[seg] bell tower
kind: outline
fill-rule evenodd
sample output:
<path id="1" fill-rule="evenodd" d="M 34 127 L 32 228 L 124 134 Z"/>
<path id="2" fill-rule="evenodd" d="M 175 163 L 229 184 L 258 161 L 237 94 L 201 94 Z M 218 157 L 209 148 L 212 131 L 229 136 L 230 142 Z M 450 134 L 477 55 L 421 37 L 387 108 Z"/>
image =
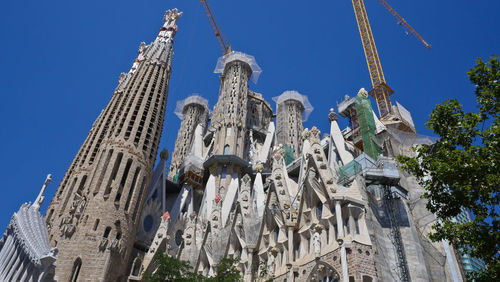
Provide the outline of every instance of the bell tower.
<path id="1" fill-rule="evenodd" d="M 67 171 L 49 207 L 46 220 L 49 228 L 49 238 L 53 246 L 57 246 L 59 250 L 55 279 L 59 281 L 119 281 L 125 272 L 135 237 L 140 211 L 146 196 L 145 189 L 149 185 L 162 131 L 170 77 L 173 51 L 173 40 L 177 30 L 176 22 L 182 14 L 174 9 L 166 12 L 163 25 L 156 39 L 150 44 L 141 43 L 138 55 L 128 73 L 122 73 L 118 85 L 113 94 L 110 101 L 94 123 L 87 137 Z"/>

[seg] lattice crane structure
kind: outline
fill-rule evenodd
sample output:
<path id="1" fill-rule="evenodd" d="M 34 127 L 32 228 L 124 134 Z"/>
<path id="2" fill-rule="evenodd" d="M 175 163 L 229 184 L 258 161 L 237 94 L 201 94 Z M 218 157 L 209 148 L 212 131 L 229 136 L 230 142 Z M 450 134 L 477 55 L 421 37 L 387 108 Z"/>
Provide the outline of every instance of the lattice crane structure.
<path id="1" fill-rule="evenodd" d="M 208 18 L 213 31 L 223 52 L 223 54 L 227 54 L 231 51 L 231 47 L 228 41 L 223 36 L 221 31 L 216 23 L 215 18 L 208 4 L 207 0 L 200 0 L 207 16 Z"/>
<path id="2" fill-rule="evenodd" d="M 369 93 L 375 98 L 377 105 L 381 121 L 385 121 L 389 119 L 393 116 L 392 111 L 392 105 L 389 97 L 395 92 L 387 85 L 380 61 L 370 25 L 363 0 L 352 0 L 354 10 L 364 50 L 373 88 Z M 385 0 L 378 0 L 398 21 L 399 24 L 406 28 L 407 31 L 417 38 L 428 50 L 432 46 L 424 40 Z"/>

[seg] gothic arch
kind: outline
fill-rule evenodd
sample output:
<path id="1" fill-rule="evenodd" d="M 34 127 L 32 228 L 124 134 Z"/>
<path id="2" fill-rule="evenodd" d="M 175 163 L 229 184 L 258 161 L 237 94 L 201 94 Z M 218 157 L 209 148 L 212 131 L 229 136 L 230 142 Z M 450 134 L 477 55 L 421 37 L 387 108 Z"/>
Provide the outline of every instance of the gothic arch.
<path id="1" fill-rule="evenodd" d="M 314 267 L 311 271 L 307 279 L 307 282 L 338 282 L 340 281 L 340 277 L 337 271 L 330 265 L 322 261 L 318 261 Z"/>
<path id="2" fill-rule="evenodd" d="M 82 261 L 80 257 L 79 258 L 78 256 L 73 265 L 71 277 L 70 282 L 74 282 L 78 281 L 78 276 L 79 276 L 82 264 Z"/>

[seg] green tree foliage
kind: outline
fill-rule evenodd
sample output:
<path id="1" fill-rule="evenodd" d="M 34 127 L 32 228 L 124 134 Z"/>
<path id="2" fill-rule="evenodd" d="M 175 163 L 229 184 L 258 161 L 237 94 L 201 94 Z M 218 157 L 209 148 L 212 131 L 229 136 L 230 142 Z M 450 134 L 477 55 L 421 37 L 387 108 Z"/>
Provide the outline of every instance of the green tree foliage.
<path id="1" fill-rule="evenodd" d="M 184 261 L 168 256 L 167 254 L 157 253 L 154 258 L 153 263 L 157 266 L 157 270 L 152 274 L 145 274 L 147 281 L 154 282 L 161 282 L 165 281 L 172 282 L 195 282 L 199 281 L 210 282 L 225 282 L 242 281 L 242 278 L 239 272 L 235 266 L 237 259 L 227 258 L 223 259 L 216 266 L 217 275 L 213 277 L 205 277 L 194 272 L 188 262 Z"/>
<path id="2" fill-rule="evenodd" d="M 500 255 L 499 251 L 500 237 L 499 229 L 500 173 L 500 122 L 499 117 L 500 105 L 499 101 L 500 91 L 500 65 L 497 57 L 492 56 L 487 64 L 478 58 L 477 65 L 468 72 L 469 79 L 476 86 L 475 90 L 479 112 L 465 112 L 458 100 L 452 99 L 436 106 L 426 123 L 427 127 L 441 137 L 434 145 L 416 148 L 416 157 L 399 156 L 398 158 L 404 169 L 416 176 L 419 182 L 426 190 L 425 196 L 428 200 L 427 208 L 436 215 L 439 220 L 434 224 L 434 233 L 430 235 L 433 241 L 448 240 L 458 247 L 469 248 L 472 256 L 483 259 L 487 265 L 487 270 L 479 273 L 475 273 L 468 278 L 478 281 L 500 281 Z M 460 213 L 463 208 L 473 212 L 474 220 L 466 223 L 456 222 L 452 219 Z"/>
<path id="3" fill-rule="evenodd" d="M 201 276 L 193 272 L 191 267 L 188 262 L 179 260 L 162 253 L 157 253 L 153 260 L 153 264 L 157 266 L 157 270 L 152 274 L 147 274 L 145 275 L 148 281 L 153 282 L 171 281 L 174 282 L 184 282 L 201 281 Z"/>

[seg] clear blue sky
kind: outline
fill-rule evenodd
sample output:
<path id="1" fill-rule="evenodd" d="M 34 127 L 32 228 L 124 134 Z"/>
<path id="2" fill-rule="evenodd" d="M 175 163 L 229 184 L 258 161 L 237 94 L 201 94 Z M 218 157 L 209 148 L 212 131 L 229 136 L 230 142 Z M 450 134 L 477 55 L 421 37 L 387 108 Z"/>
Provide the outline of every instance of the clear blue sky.
<path id="1" fill-rule="evenodd" d="M 0 22 L 0 92 L 2 99 L 0 106 L 1 133 L 0 137 L 0 176 L 3 193 L 0 199 L 0 229 L 4 230 L 12 215 L 23 202 L 34 200 L 47 173 L 53 173 L 53 183 L 49 186 L 45 208 L 95 119 L 110 99 L 121 72 L 128 72 L 141 41 L 152 42 L 161 26 L 164 10 L 176 7 L 183 11 L 174 45 L 175 50 L 165 125 L 160 146 L 172 151 L 180 121 L 173 113 L 176 102 L 192 93 L 198 93 L 209 99 L 211 108 L 215 104 L 218 91 L 218 76 L 212 73 L 217 59 L 221 54 L 199 0 L 97 1 L 3 1 Z M 263 72 L 257 85 L 251 84 L 253 90 L 262 93 L 267 100 L 286 90 L 294 89 L 307 95 L 315 108 L 304 127 L 318 126 L 323 133 L 328 130 L 327 113 L 346 94 L 354 95 L 361 86 L 370 89 L 371 85 L 351 2 L 347 0 L 328 1 L 324 0 L 299 1 L 269 0 L 240 1 L 234 0 L 212 0 L 211 4 L 218 22 L 233 48 L 255 56 Z M 498 20 L 500 1 L 432 0 L 389 2 L 434 48 L 428 51 L 411 36 L 407 36 L 391 15 L 375 0 L 364 0 L 388 84 L 397 92 L 391 97 L 410 109 L 419 133 L 430 135 L 423 125 L 433 107 L 449 98 L 458 98 L 468 111 L 474 109 L 475 97 L 465 72 L 473 66 L 477 57 L 487 58 L 492 54 L 500 55 L 500 24 Z"/>

